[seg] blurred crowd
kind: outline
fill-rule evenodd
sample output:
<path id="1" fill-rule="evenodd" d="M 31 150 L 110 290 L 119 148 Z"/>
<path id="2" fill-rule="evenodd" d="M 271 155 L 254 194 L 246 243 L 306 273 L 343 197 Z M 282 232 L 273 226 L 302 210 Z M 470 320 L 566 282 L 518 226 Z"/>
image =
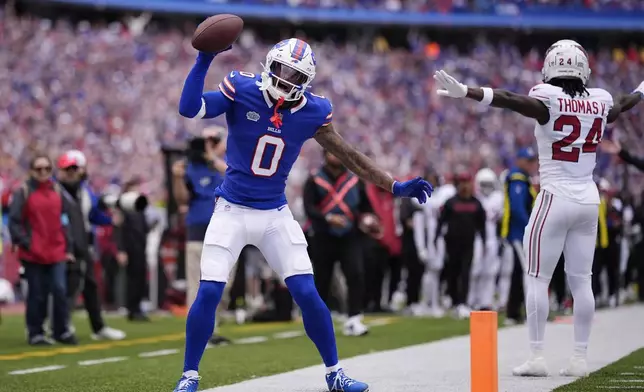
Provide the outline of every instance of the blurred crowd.
<path id="1" fill-rule="evenodd" d="M 277 4 L 295 7 L 327 8 L 372 9 L 394 12 L 403 11 L 426 12 L 495 12 L 505 14 L 511 14 L 534 11 L 556 11 L 563 7 L 568 11 L 583 11 L 587 10 L 598 11 L 627 11 L 644 10 L 644 4 L 637 0 L 321 0 L 218 0 L 222 3 L 265 4 Z"/>
<path id="2" fill-rule="evenodd" d="M 140 175 L 144 181 L 142 190 L 156 200 L 164 199 L 160 146 L 182 143 L 191 135 L 198 134 L 204 123 L 181 118 L 176 111 L 184 79 L 195 58 L 189 35 L 177 29 L 162 29 L 140 20 L 102 25 L 81 22 L 76 25 L 32 17 L 17 17 L 3 12 L 0 22 L 0 132 L 3 136 L 0 152 L 0 175 L 8 185 L 24 175 L 30 151 L 46 150 L 55 157 L 69 148 L 81 149 L 88 158 L 93 188 L 100 191 L 110 183 L 124 181 Z M 436 96 L 432 76 L 434 69 L 444 68 L 470 85 L 488 85 L 524 93 L 541 80 L 542 53 L 535 49 L 523 55 L 516 46 L 478 40 L 465 54 L 450 46 L 444 47 L 410 33 L 408 49 L 392 48 L 383 37 L 344 43 L 331 41 L 313 42 L 319 66 L 313 90 L 330 98 L 335 105 L 335 125 L 349 141 L 371 155 L 395 175 L 417 173 L 432 162 L 440 172 L 448 170 L 456 163 L 465 162 L 476 168 L 486 165 L 499 171 L 507 166 L 516 148 L 533 143 L 533 123 L 507 111 L 488 111 L 474 104 L 465 104 Z M 616 94 L 630 91 L 644 79 L 644 53 L 633 47 L 627 49 L 603 48 L 591 54 L 592 84 Z M 210 71 L 206 86 L 214 89 L 224 75 L 232 69 L 257 72 L 270 44 L 250 30 L 244 33 L 233 50 L 217 58 Z M 320 154 L 313 144 L 307 144 L 291 177 L 296 195 L 305 175 L 320 161 Z M 636 153 L 641 144 L 636 132 L 644 127 L 644 117 L 634 110 L 617 123 L 615 129 L 632 142 Z M 608 157 L 600 159 L 600 171 L 609 170 Z M 222 118 L 212 121 L 223 124 Z"/>

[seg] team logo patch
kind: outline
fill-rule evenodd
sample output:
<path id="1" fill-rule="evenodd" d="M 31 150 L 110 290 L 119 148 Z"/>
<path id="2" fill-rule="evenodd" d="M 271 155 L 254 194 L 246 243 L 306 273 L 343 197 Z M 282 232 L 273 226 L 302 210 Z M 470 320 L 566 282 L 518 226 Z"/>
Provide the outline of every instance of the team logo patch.
<path id="1" fill-rule="evenodd" d="M 201 186 L 205 187 L 211 183 L 211 178 L 209 177 L 202 177 L 199 182 Z"/>
<path id="2" fill-rule="evenodd" d="M 247 112 L 246 117 L 248 120 L 256 122 L 260 119 L 260 115 L 256 112 L 252 111 L 248 111 L 250 112 Z"/>

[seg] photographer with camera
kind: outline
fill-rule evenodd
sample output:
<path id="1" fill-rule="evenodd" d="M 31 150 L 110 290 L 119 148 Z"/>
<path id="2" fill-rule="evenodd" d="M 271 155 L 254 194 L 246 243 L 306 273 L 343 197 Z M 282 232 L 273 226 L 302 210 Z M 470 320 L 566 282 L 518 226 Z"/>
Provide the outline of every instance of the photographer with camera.
<path id="1" fill-rule="evenodd" d="M 141 182 L 141 178 L 135 177 L 124 184 L 122 193 L 115 204 L 118 212 L 113 234 L 117 245 L 117 261 L 121 267 L 126 267 L 126 305 L 128 312 L 128 321 L 151 321 L 142 311 L 141 303 L 147 295 L 147 238 L 151 228 L 145 213 L 149 203 L 147 197 L 141 193 L 139 189 Z"/>
<path id="2" fill-rule="evenodd" d="M 172 167 L 172 184 L 173 194 L 178 206 L 187 206 L 186 224 L 187 228 L 187 239 L 185 257 L 186 297 L 186 305 L 189 310 L 196 297 L 201 273 L 200 266 L 202 249 L 206 231 L 215 207 L 215 189 L 222 183 L 224 174 L 227 168 L 225 160 L 226 144 L 224 136 L 225 130 L 217 125 L 204 129 L 201 137 L 196 137 L 190 141 L 187 151 L 187 161 L 176 161 Z M 211 340 L 212 344 L 229 343 L 228 339 L 214 334 Z M 223 298 L 228 299 L 228 294 L 232 283 L 226 286 Z M 227 309 L 226 304 L 221 304 L 218 309 Z M 235 276 L 235 269 L 231 275 Z"/>

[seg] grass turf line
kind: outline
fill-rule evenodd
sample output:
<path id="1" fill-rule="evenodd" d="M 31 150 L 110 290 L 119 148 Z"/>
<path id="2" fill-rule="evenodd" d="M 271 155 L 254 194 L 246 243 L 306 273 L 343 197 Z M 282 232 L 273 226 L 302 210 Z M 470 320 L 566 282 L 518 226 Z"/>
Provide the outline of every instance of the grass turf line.
<path id="1" fill-rule="evenodd" d="M 183 339 L 175 342 L 164 342 L 154 345 L 119 347 L 79 354 L 67 354 L 44 358 L 32 358 L 16 361 L 0 361 L 0 392 L 16 390 L 34 392 L 119 392 L 125 390 L 144 392 L 171 391 L 182 369 Z M 207 388 L 234 383 L 256 377 L 271 375 L 314 365 L 320 365 L 321 373 L 320 380 L 312 380 L 312 386 L 317 382 L 323 387 L 322 369 L 318 353 L 306 336 L 287 339 L 269 340 L 263 343 L 244 345 L 233 345 L 206 350 L 200 371 L 203 378 L 201 386 Z M 370 334 L 364 337 L 350 337 L 338 336 L 339 353 L 341 358 L 412 345 L 469 333 L 469 325 L 467 321 L 400 318 L 391 324 L 372 328 Z M 220 332 L 234 338 L 245 336 L 270 336 L 276 332 L 302 329 L 301 323 L 283 324 L 271 325 L 257 324 L 221 327 Z M 124 325 L 130 336 L 137 337 L 147 329 L 154 328 L 155 332 L 162 335 L 174 332 L 183 327 L 184 319 L 159 319 L 152 323 L 143 325 Z M 27 375 L 9 376 L 8 371 L 49 365 L 67 365 L 66 369 Z M 76 363 L 80 360 L 95 359 L 126 356 L 129 360 L 81 368 Z M 180 354 L 149 358 L 139 358 L 137 353 L 167 348 L 180 348 Z M 78 319 L 79 336 L 84 336 L 80 331 L 89 321 Z M 0 346 L 4 352 L 6 337 L 0 334 Z M 120 323 L 110 323 L 116 327 L 121 327 Z M 15 352 L 16 344 L 8 349 Z M 25 349 L 23 335 L 21 347 Z M 24 333 L 21 326 L 18 334 Z"/>
<path id="2" fill-rule="evenodd" d="M 615 391 L 619 392 L 634 391 L 644 391 L 644 347 L 619 360 L 599 370 L 592 373 L 587 377 L 579 379 L 572 383 L 558 388 L 553 391 L 557 392 L 598 392 Z"/>

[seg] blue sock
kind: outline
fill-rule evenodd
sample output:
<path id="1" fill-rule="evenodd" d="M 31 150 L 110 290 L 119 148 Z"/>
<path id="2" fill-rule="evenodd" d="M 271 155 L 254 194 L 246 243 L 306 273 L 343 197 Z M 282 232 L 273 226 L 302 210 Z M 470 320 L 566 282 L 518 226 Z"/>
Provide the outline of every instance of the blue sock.
<path id="1" fill-rule="evenodd" d="M 189 371 L 198 371 L 198 366 L 208 342 L 214 331 L 215 317 L 216 309 L 220 301 L 226 284 L 222 282 L 206 281 L 201 281 L 196 299 L 189 311 L 186 324 L 186 344 L 184 362 L 184 372 Z"/>
<path id="2" fill-rule="evenodd" d="M 298 275 L 287 278 L 285 282 L 293 298 L 301 310 L 305 330 L 308 336 L 316 346 L 327 368 L 338 365 L 338 358 L 337 349 L 333 325 L 330 313 L 326 305 L 321 298 L 315 286 L 313 275 Z"/>

